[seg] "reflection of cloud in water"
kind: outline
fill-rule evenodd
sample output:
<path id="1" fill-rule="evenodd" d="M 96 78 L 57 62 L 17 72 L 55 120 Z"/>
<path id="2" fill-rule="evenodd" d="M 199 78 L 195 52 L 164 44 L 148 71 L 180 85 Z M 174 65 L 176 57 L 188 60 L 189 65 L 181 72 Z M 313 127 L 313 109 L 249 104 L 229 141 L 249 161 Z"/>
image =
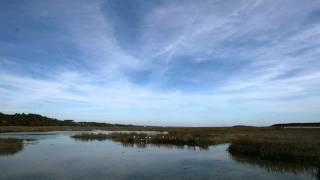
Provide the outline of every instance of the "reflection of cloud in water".
<path id="1" fill-rule="evenodd" d="M 280 161 L 268 160 L 262 160 L 258 157 L 240 155 L 238 154 L 234 154 L 230 153 L 231 158 L 237 162 L 248 164 L 253 166 L 257 166 L 266 170 L 271 173 L 291 173 L 297 175 L 302 173 L 307 174 L 319 180 L 320 180 L 320 167 L 315 166 L 308 164 L 302 163 L 304 164 L 298 163 L 289 163 Z"/>
<path id="2" fill-rule="evenodd" d="M 0 139 L 0 156 L 4 156 L 13 155 L 23 150 L 24 146 L 23 141 L 25 140 L 19 139 L 14 139 L 8 138 L 10 139 Z"/>

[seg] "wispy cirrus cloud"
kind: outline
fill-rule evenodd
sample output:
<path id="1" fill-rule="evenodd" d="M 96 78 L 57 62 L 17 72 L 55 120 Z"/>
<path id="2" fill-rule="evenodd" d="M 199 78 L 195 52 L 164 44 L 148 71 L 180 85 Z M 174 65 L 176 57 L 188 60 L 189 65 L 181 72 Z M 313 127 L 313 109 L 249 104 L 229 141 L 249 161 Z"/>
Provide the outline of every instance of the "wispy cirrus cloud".
<path id="1" fill-rule="evenodd" d="M 4 25 L 0 35 L 0 108 L 6 112 L 35 112 L 63 118 L 71 118 L 83 120 L 110 121 L 124 123 L 173 125 L 220 125 L 243 124 L 265 125 L 277 122 L 300 121 L 315 121 L 319 115 L 319 92 L 320 87 L 319 60 L 320 18 L 319 13 L 320 3 L 316 1 L 303 2 L 299 1 L 201 1 L 151 1 L 104 1 L 100 0 L 88 1 L 47 1 L 14 2 L 2 1 L 0 17 Z"/>

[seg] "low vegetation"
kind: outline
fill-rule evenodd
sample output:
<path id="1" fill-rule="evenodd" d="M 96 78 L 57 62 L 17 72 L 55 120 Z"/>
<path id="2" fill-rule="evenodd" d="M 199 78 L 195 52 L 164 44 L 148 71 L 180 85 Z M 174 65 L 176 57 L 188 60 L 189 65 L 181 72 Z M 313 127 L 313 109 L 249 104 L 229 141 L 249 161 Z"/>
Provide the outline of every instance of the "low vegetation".
<path id="1" fill-rule="evenodd" d="M 141 147 L 142 144 L 161 145 L 170 145 L 178 147 L 185 147 L 183 146 L 192 147 L 198 147 L 202 149 L 207 149 L 210 145 L 224 143 L 219 139 L 214 139 L 204 138 L 196 135 L 186 134 L 170 134 L 172 133 L 164 134 L 163 133 L 157 134 L 135 133 L 112 133 L 108 134 L 82 133 L 83 134 L 78 134 L 71 137 L 77 140 L 88 141 L 98 140 L 99 141 L 103 140 L 110 139 L 114 141 L 119 142 L 126 146 L 137 144 Z"/>
<path id="2" fill-rule="evenodd" d="M 320 167 L 315 165 L 313 165 L 307 162 L 304 162 L 294 163 L 281 160 L 265 160 L 255 156 L 239 154 L 237 153 L 230 153 L 232 159 L 238 162 L 251 165 L 252 166 L 256 166 L 265 169 L 270 172 L 274 173 L 276 172 L 277 173 L 290 172 L 294 174 L 306 173 L 311 175 L 316 179 L 320 179 Z"/>
<path id="3" fill-rule="evenodd" d="M 232 141 L 229 147 L 229 152 L 234 155 L 239 155 L 251 157 L 257 157 L 262 160 L 278 161 L 285 162 L 289 162 L 314 165 L 320 166 L 320 141 L 317 139 L 308 138 L 304 137 L 296 139 L 285 137 L 287 138 L 276 138 L 268 137 L 270 138 L 262 137 L 243 137 Z"/>
<path id="4" fill-rule="evenodd" d="M 71 136 L 71 137 L 77 140 L 86 141 L 97 141 L 95 140 L 100 141 L 110 139 L 108 134 L 98 133 L 80 133 L 82 134 L 78 134 Z"/>
<path id="5" fill-rule="evenodd" d="M 114 141 L 119 142 L 126 146 L 138 145 L 141 146 L 149 144 L 152 145 L 170 145 L 178 147 L 198 147 L 202 149 L 206 149 L 211 145 L 230 143 L 229 152 L 233 155 L 238 155 L 258 158 L 262 160 L 279 161 L 283 162 L 308 164 L 314 166 L 320 166 L 320 132 L 316 129 L 299 129 L 255 128 L 214 128 L 210 129 L 202 128 L 177 128 L 175 129 L 169 129 L 168 134 L 161 134 L 150 135 L 143 133 L 120 133 L 100 134 L 88 133 L 78 134 L 72 137 L 78 140 L 90 141 L 95 140 L 103 140 L 110 139 Z"/>
<path id="6" fill-rule="evenodd" d="M 320 123 L 314 122 L 316 123 L 291 123 L 279 124 L 275 124 L 270 127 L 277 127 L 286 128 L 301 127 L 316 127 L 320 128 Z"/>
<path id="7" fill-rule="evenodd" d="M 21 139 L 0 139 L 0 155 L 12 155 L 18 153 L 16 152 L 22 151 L 24 146 L 23 144 L 23 140 Z"/>

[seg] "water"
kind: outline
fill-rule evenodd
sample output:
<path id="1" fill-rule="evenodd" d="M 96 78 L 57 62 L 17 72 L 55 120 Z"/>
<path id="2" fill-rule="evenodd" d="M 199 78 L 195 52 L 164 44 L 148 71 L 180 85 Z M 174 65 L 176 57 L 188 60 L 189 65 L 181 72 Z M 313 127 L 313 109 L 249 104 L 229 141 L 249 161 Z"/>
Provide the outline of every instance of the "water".
<path id="1" fill-rule="evenodd" d="M 0 138 L 21 138 L 29 140 L 23 142 L 23 147 L 15 149 L 13 153 L 0 152 L 0 179 L 90 179 L 144 179 L 148 180 L 157 179 L 263 179 L 317 179 L 319 169 L 314 168 L 300 167 L 294 164 L 272 163 L 268 163 L 253 159 L 233 156 L 226 151 L 228 144 L 212 146 L 207 150 L 201 150 L 198 148 L 177 148 L 173 146 L 153 146 L 151 145 L 143 147 L 133 146 L 126 146 L 109 140 L 105 141 L 90 141 L 86 142 L 74 140 L 69 136 L 80 132 L 51 132 L 47 133 L 12 133 L 0 134 Z"/>

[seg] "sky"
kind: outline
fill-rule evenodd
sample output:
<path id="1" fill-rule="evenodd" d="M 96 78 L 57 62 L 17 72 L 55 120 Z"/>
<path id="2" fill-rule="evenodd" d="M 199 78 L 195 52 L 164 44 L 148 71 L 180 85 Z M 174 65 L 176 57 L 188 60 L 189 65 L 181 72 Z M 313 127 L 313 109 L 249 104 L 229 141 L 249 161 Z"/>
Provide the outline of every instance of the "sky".
<path id="1" fill-rule="evenodd" d="M 9 113 L 35 113 L 62 119 L 146 125 L 177 126 L 212 126 L 251 125 L 263 126 L 275 123 L 298 122 L 320 122 L 320 0 L 314 0 L 188 0 L 36 0 L 0 0 L 0 112 Z"/>

